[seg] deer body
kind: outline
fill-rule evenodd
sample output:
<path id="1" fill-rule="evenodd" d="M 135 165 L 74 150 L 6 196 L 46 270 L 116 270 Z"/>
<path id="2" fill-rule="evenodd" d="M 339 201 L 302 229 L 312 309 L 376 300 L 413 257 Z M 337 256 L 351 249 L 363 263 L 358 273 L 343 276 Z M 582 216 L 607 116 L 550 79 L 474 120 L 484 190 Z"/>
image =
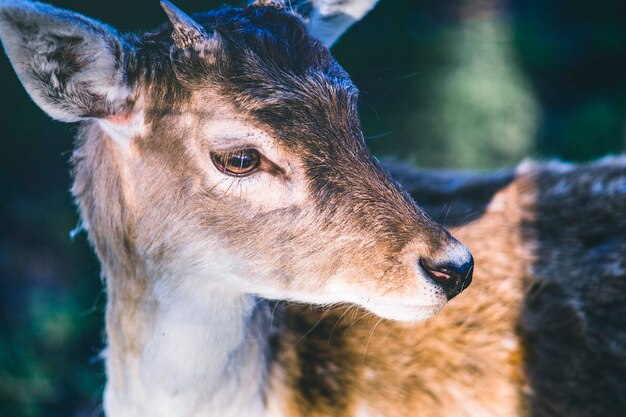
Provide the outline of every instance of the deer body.
<path id="1" fill-rule="evenodd" d="M 356 113 L 356 89 L 323 45 L 311 38 L 300 18 L 272 4 L 220 10 L 189 17 L 167 2 L 163 4 L 170 23 L 148 33 L 122 35 L 99 22 L 37 2 L 0 1 L 0 38 L 24 86 L 38 104 L 56 119 L 82 122 L 74 156 L 74 195 L 102 268 L 108 294 L 105 411 L 108 416 L 481 416 L 618 415 L 625 410 L 624 373 L 601 368 L 607 361 L 623 369 L 623 324 L 618 314 L 624 283 L 626 165 L 622 158 L 578 168 L 540 164 L 491 177 L 447 178 L 422 174 L 393 173 L 433 215 L 443 200 L 470 212 L 452 212 L 453 232 L 469 245 L 480 264 L 477 283 L 435 317 L 431 317 L 472 282 L 473 260 L 466 248 L 426 215 L 366 151 Z M 311 15 L 308 26 L 327 29 L 334 18 L 342 31 L 372 4 L 360 1 L 352 20 L 335 12 L 343 6 L 335 4 Z M 575 345 L 581 360 L 569 352 L 559 341 Z M 601 322 L 605 332 L 587 332 Z M 557 225 L 561 234 L 545 233 Z M 604 314 L 590 313 L 598 304 Z M 319 14 L 331 20 L 315 23 Z M 337 36 L 324 32 L 330 43 Z"/>
<path id="2" fill-rule="evenodd" d="M 556 416 L 622 415 L 626 409 L 626 357 L 624 299 L 626 292 L 626 220 L 626 159 L 620 156 L 581 166 L 556 163 L 524 163 L 515 171 L 485 175 L 472 175 L 419 172 L 396 167 L 392 172 L 430 214 L 445 218 L 454 234 L 467 242 L 480 268 L 470 289 L 427 322 L 408 324 L 384 320 L 349 306 L 329 311 L 288 305 L 284 317 L 286 327 L 273 374 L 281 384 L 284 414 L 303 416 Z M 444 210 L 443 201 L 452 206 L 451 212 Z"/>

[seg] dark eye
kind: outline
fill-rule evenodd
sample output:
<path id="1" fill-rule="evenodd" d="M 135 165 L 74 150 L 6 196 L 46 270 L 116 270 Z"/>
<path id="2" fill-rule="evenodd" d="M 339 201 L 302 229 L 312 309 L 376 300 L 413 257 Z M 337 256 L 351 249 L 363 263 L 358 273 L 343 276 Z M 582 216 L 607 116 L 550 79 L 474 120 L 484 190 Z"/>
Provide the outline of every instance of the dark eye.
<path id="1" fill-rule="evenodd" d="M 234 151 L 212 153 L 212 160 L 216 167 L 223 173 L 233 176 L 244 176 L 250 174 L 259 167 L 261 160 L 259 152 L 254 149 L 243 149 Z"/>

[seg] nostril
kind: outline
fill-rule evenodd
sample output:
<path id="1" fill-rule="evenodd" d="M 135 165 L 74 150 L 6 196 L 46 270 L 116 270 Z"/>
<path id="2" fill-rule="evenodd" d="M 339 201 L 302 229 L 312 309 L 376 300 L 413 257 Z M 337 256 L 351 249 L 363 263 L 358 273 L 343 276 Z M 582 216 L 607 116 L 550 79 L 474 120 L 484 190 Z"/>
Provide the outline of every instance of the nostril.
<path id="1" fill-rule="evenodd" d="M 440 270 L 426 268 L 430 275 L 431 275 L 438 280 L 442 281 L 446 281 L 450 279 L 451 279 L 451 277 L 452 273 L 447 270 L 447 268 L 443 268 Z"/>
<path id="2" fill-rule="evenodd" d="M 420 259 L 420 265 L 434 282 L 442 287 L 448 299 L 453 298 L 467 288 L 472 281 L 474 263 L 471 257 L 468 261 L 462 264 L 446 263 L 435 264 L 435 263 L 426 259 Z"/>

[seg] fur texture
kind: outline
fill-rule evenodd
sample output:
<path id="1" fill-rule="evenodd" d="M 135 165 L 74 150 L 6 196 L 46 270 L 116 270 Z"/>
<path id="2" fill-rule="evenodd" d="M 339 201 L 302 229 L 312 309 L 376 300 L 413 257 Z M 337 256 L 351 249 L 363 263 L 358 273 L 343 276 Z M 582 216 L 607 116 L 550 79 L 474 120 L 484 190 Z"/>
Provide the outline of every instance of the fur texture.
<path id="1" fill-rule="evenodd" d="M 0 3 L 0 35 L 6 50 L 26 88 L 45 111 L 62 120 L 83 120 L 73 159 L 75 167 L 73 191 L 93 245 L 101 261 L 107 287 L 107 380 L 105 411 L 115 416 L 170 415 L 177 409 L 184 415 L 263 415 L 266 380 L 273 355 L 264 316 L 269 306 L 260 297 L 325 305 L 343 302 L 358 304 L 385 317 L 411 321 L 430 317 L 471 282 L 471 254 L 445 230 L 430 219 L 369 154 L 363 139 L 356 110 L 357 89 L 321 42 L 310 37 L 300 17 L 273 5 L 222 9 L 189 17 L 167 2 L 164 7 L 171 22 L 145 34 L 121 34 L 95 21 L 39 3 L 10 1 Z M 214 154 L 254 147 L 260 154 L 263 162 L 251 176 L 228 176 L 211 162 Z M 116 99 L 93 94 L 111 82 Z M 238 395 L 240 402 L 224 400 Z"/>
<path id="2" fill-rule="evenodd" d="M 284 320 L 288 330 L 280 355 L 280 366 L 274 367 L 274 388 L 285 393 L 281 403 L 286 415 L 319 416 L 350 415 L 395 416 L 578 416 L 621 415 L 625 413 L 626 324 L 622 310 L 626 287 L 626 223 L 623 216 L 626 205 L 626 158 L 619 157 L 579 166 L 556 163 L 527 163 L 510 172 L 483 175 L 419 172 L 391 167 L 414 198 L 436 218 L 454 224 L 453 233 L 468 244 L 477 261 L 475 284 L 432 319 L 412 326 L 383 320 L 350 306 L 325 312 L 298 306 L 287 306 Z"/>
<path id="3" fill-rule="evenodd" d="M 4 0 L 0 5 L 0 38 L 28 93 L 55 119 L 83 121 L 74 154 L 74 194 L 107 283 L 107 384 L 104 407 L 109 416 L 405 416 L 620 415 L 626 413 L 622 307 L 624 283 L 626 164 L 619 157 L 580 168 L 558 164 L 527 164 L 515 171 L 485 177 L 395 172 L 416 199 L 435 215 L 444 203 L 453 207 L 443 220 L 472 248 L 477 262 L 477 283 L 430 321 L 403 325 L 380 317 L 414 321 L 432 316 L 448 301 L 446 286 L 424 266 L 424 260 L 446 271 L 471 265 L 467 249 L 432 220 L 370 155 L 364 143 L 356 110 L 357 89 L 321 42 L 310 37 L 301 18 L 275 4 L 222 9 L 189 17 L 170 7 L 171 23 L 144 34 L 121 34 L 93 20 L 37 3 Z M 210 163 L 215 152 L 257 148 L 264 163 L 249 177 L 229 177 Z M 335 306 L 319 310 L 301 303 Z M 454 283 L 459 291 L 466 287 L 465 278 Z"/>

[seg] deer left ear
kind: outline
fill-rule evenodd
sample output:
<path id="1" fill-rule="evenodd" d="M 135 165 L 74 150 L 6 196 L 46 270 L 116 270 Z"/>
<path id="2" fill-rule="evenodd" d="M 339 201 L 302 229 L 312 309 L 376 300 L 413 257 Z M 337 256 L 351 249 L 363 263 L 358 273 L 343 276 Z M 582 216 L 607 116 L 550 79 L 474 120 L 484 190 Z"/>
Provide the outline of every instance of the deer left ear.
<path id="1" fill-rule="evenodd" d="M 254 0 L 250 5 L 254 7 L 263 6 L 270 6 L 280 8 L 294 12 L 302 18 L 307 26 L 308 31 L 311 36 L 321 41 L 326 47 L 330 48 L 340 37 L 348 29 L 355 23 L 364 17 L 376 4 L 379 0 L 291 0 L 287 2 L 284 0 Z"/>
<path id="2" fill-rule="evenodd" d="M 105 118 L 126 112 L 131 89 L 126 80 L 125 61 L 129 53 L 129 48 L 115 30 L 103 24 L 75 13 L 39 3 L 20 0 L 0 1 L 0 39 L 19 78 L 34 101 L 53 118 L 70 123 L 87 118 Z"/>

